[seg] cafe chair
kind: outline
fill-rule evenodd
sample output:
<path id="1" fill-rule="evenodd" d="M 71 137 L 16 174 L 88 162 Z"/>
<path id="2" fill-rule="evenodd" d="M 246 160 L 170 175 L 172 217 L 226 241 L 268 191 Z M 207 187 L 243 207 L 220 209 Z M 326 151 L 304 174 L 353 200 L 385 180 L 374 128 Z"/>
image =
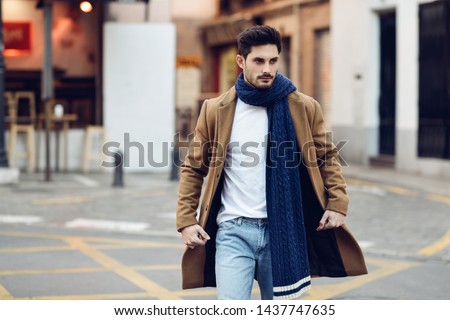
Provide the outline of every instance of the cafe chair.
<path id="1" fill-rule="evenodd" d="M 102 151 L 102 147 L 106 142 L 106 130 L 103 126 L 95 125 L 88 125 L 86 128 L 84 142 L 84 149 L 82 163 L 82 170 L 84 174 L 89 173 L 90 169 L 90 164 L 91 160 L 104 160 L 105 158 Z M 100 142 L 100 148 L 96 148 L 93 152 L 93 142 L 96 135 Z"/>
<path id="2" fill-rule="evenodd" d="M 27 171 L 32 172 L 35 168 L 35 132 L 36 112 L 35 97 L 33 92 L 25 91 L 18 91 L 14 93 L 10 92 L 5 94 L 8 107 L 9 116 L 8 119 L 10 126 L 8 149 L 8 159 L 10 167 L 14 167 L 15 158 L 23 158 L 27 159 Z M 25 151 L 17 151 L 17 140 L 20 134 L 25 134 Z M 25 107 L 21 104 L 21 100 L 27 100 Z"/>

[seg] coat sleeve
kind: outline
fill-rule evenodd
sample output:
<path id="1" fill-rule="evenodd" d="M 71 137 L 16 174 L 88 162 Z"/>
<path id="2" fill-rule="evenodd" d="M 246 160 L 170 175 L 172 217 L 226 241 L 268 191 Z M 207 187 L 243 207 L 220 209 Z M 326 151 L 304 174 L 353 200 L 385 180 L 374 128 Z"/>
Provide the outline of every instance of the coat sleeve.
<path id="1" fill-rule="evenodd" d="M 176 227 L 179 232 L 185 227 L 198 223 L 197 216 L 197 210 L 199 203 L 204 177 L 207 175 L 209 166 L 209 153 L 210 143 L 208 137 L 207 114 L 207 101 L 205 101 L 202 106 L 195 130 L 193 139 L 189 145 L 187 155 L 184 162 L 181 166 L 177 208 L 176 215 Z"/>
<path id="2" fill-rule="evenodd" d="M 327 202 L 326 209 L 338 212 L 346 215 L 348 210 L 348 205 L 349 199 L 346 190 L 346 185 L 339 159 L 339 155 L 337 147 L 333 144 L 331 132 L 326 132 L 323 115 L 321 109 L 321 107 L 317 101 L 313 100 L 314 104 L 314 117 L 312 123 L 312 131 L 314 143 L 316 150 L 317 160 L 326 191 L 327 197 Z"/>

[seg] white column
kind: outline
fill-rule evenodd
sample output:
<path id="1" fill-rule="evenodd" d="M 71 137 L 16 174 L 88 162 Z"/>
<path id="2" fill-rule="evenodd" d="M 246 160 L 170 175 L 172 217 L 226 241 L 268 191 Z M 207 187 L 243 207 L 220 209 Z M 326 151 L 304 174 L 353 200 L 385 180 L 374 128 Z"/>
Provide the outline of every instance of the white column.
<path id="1" fill-rule="evenodd" d="M 418 126 L 418 92 L 419 88 L 418 84 L 419 68 L 419 30 L 418 5 L 417 1 L 399 1 L 398 5 L 397 18 L 397 76 L 396 123 L 396 129 L 417 130 Z"/>
<path id="2" fill-rule="evenodd" d="M 333 0 L 331 4 L 331 24 L 332 70 L 331 74 L 332 80 L 331 104 L 334 136 L 335 141 L 348 140 L 346 147 L 342 149 L 342 153 L 349 162 L 366 163 L 371 145 L 368 141 L 372 140 L 373 117 L 368 117 L 370 105 L 368 105 L 369 89 L 371 79 L 370 75 L 372 62 L 371 51 L 371 41 L 370 32 L 371 28 L 370 17 L 370 12 L 367 1 L 355 0 Z"/>
<path id="3" fill-rule="evenodd" d="M 418 117 L 419 113 L 418 106 L 419 85 L 418 87 L 419 67 L 419 30 L 418 7 L 417 1 L 408 1 L 398 1 L 397 20 L 397 79 L 396 84 L 397 88 L 396 93 L 396 167 L 403 170 L 413 171 L 417 170 L 418 122 Z"/>

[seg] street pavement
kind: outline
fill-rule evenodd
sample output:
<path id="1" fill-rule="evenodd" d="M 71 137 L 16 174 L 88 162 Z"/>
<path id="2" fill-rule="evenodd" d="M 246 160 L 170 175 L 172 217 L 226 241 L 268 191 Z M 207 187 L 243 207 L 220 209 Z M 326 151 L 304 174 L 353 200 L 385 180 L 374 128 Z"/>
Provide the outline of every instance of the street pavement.
<path id="1" fill-rule="evenodd" d="M 133 173 L 125 172 L 123 187 L 112 187 L 113 176 L 105 173 L 81 174 L 75 173 L 53 174 L 51 182 L 43 182 L 43 174 L 22 173 L 18 185 L 0 186 L 0 299 L 215 299 L 215 288 L 182 290 L 180 263 L 184 248 L 180 236 L 175 229 L 175 216 L 178 182 L 169 180 L 169 174 Z M 362 247 L 369 270 L 369 275 L 335 279 L 326 278 L 312 279 L 312 289 L 300 298 L 302 299 L 450 299 L 450 181 L 407 174 L 387 168 L 371 168 L 352 165 L 344 168 L 351 200 L 347 223 Z M 259 291 L 255 285 L 252 299 L 259 299 Z"/>

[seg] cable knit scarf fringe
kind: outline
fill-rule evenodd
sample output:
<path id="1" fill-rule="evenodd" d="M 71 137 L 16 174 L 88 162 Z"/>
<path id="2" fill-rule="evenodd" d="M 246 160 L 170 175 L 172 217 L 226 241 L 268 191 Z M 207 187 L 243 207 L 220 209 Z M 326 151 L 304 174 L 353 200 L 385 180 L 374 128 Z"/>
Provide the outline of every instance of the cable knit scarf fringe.
<path id="1" fill-rule="evenodd" d="M 257 89 L 248 84 L 241 73 L 235 85 L 238 97 L 244 102 L 253 106 L 267 107 L 269 126 L 268 152 L 266 162 L 266 199 L 269 224 L 270 240 L 273 280 L 273 291 L 275 299 L 292 299 L 299 296 L 311 287 L 311 282 L 305 230 L 303 214 L 299 166 L 301 161 L 293 124 L 288 106 L 287 96 L 296 89 L 289 79 L 280 74 L 275 77 L 272 87 L 267 89 Z"/>

